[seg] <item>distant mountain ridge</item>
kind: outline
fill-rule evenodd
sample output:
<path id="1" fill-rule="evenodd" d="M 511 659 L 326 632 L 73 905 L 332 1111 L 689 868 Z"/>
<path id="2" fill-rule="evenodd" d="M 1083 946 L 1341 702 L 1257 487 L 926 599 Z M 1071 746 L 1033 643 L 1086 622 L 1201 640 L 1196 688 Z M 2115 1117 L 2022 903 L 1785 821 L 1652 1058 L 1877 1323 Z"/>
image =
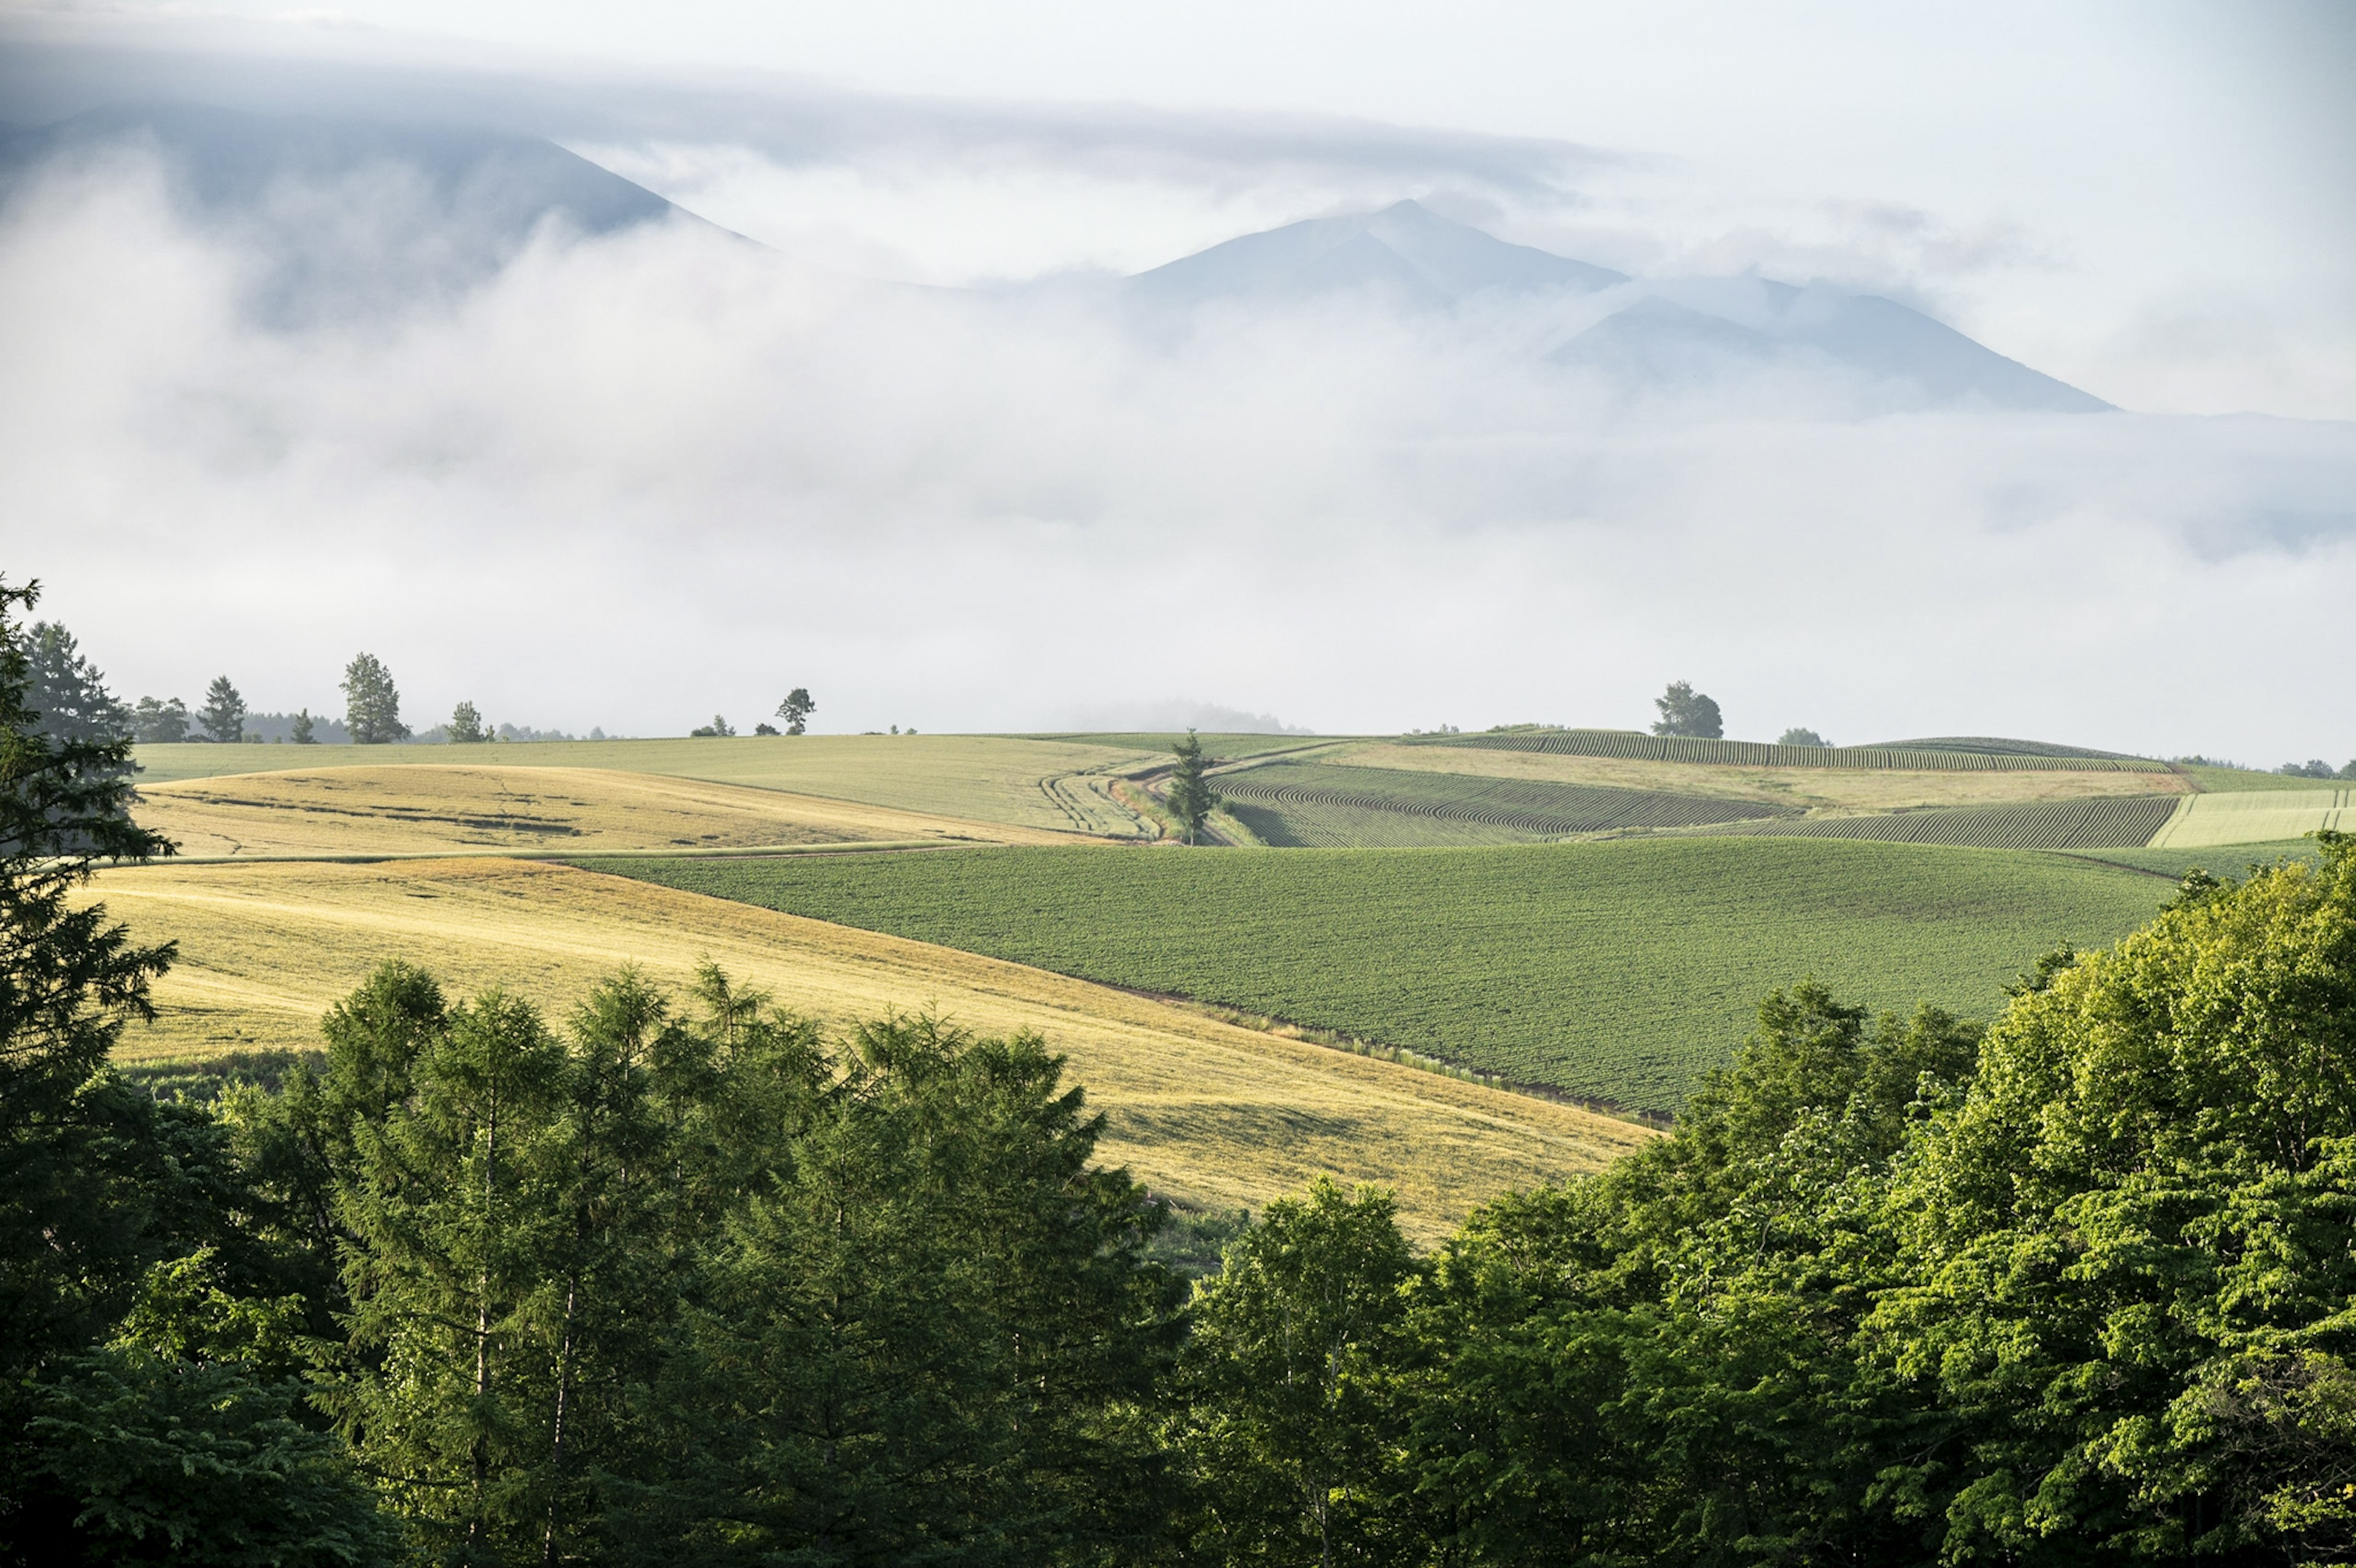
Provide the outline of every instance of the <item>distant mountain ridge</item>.
<path id="1" fill-rule="evenodd" d="M 1601 306 L 1601 315 L 1543 354 L 1549 362 L 1600 372 L 1632 391 L 1687 389 L 1741 372 L 1779 368 L 1835 370 L 1884 383 L 1900 402 L 1931 405 L 1971 404 L 2025 411 L 2102 412 L 2111 404 L 1982 346 L 1929 315 L 1888 299 L 1816 284 L 1799 286 L 1752 276 L 1644 279 L 1501 240 L 1408 199 L 1376 212 L 1314 219 L 1232 240 L 1124 280 L 1123 294 L 1133 305 L 1165 315 L 1220 306 L 1280 310 L 1322 297 L 1364 293 L 1419 310 L 1447 309 L 1478 298 L 1504 302 L 1576 298 Z"/>

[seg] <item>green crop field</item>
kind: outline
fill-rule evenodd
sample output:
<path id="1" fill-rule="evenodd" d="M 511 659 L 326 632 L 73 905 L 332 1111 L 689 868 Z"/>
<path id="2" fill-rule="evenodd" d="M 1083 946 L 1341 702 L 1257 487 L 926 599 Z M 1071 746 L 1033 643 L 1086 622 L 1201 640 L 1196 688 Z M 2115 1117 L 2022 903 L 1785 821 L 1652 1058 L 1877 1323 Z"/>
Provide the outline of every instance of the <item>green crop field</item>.
<path id="1" fill-rule="evenodd" d="M 1284 809 L 1298 804 L 1426 816 L 1512 829 L 1525 834 L 1558 836 L 1640 827 L 1666 827 L 1798 815 L 1793 808 L 1723 797 L 1416 771 L 1280 761 L 1219 774 L 1215 784 L 1228 798 Z"/>
<path id="2" fill-rule="evenodd" d="M 2320 829 L 2356 830 L 2356 788 L 2315 787 L 2309 780 L 2308 789 L 2213 794 L 2190 797 L 2149 841 L 2156 848 L 2184 849 L 2280 840 Z"/>
<path id="3" fill-rule="evenodd" d="M 1230 798 L 1224 808 L 1268 847 L 1280 848 L 1355 848 L 1463 847 L 1545 842 L 1554 836 L 1489 823 L 1349 805 L 1293 801 L 1277 805 Z"/>
<path id="4" fill-rule="evenodd" d="M 1151 837 L 1135 814 L 1111 798 L 1108 786 L 1113 774 L 1150 765 L 1168 754 L 1138 746 L 990 736 L 925 735 L 756 737 L 448 745 L 303 746 L 181 744 L 140 746 L 135 752 L 146 784 L 302 768 L 471 763 L 514 767 L 589 768 L 672 776 L 795 793 L 1019 827 L 1119 837 Z"/>
<path id="5" fill-rule="evenodd" d="M 1937 809 L 1865 816 L 1730 825 L 1709 831 L 1859 839 L 1999 848 L 2133 848 L 2145 846 L 2183 805 L 2200 797 L 2154 795 L 2102 797 L 1985 807 Z"/>
<path id="6" fill-rule="evenodd" d="M 962 849 L 895 857 L 598 861 L 599 869 L 753 904 L 951 946 L 1111 984 L 1194 998 L 1401 1047 L 1630 1109 L 1668 1111 L 1742 1040 L 1760 996 L 1811 974 L 1849 998 L 1904 1009 L 1923 999 L 1977 1017 L 1997 1008 L 2003 985 L 2058 942 L 2106 944 L 2149 917 L 2172 891 L 2171 876 L 2071 855 L 1836 840 L 1720 837 L 1430 849 L 1226 850 Z"/>
<path id="7" fill-rule="evenodd" d="M 1812 747 L 1684 737 L 1657 737 L 1634 731 L 1535 729 L 1469 735 L 1410 737 L 1406 743 L 1740 766 L 1938 771 L 2099 771 L 2147 772 L 2160 765 L 2149 761 L 2037 743 L 1987 741 L 1934 741 L 1871 747 Z M 2010 752 L 1987 749 L 2000 746 L 2018 747 Z"/>
<path id="8" fill-rule="evenodd" d="M 1354 738 L 1319 735 L 1230 732 L 1202 732 L 1196 737 L 1210 755 L 1225 761 L 1276 752 L 1317 749 L 1337 744 Z M 1011 738 L 1120 748 L 1151 753 L 1166 764 L 1173 746 L 1184 738 L 1184 732 L 1049 732 Z"/>

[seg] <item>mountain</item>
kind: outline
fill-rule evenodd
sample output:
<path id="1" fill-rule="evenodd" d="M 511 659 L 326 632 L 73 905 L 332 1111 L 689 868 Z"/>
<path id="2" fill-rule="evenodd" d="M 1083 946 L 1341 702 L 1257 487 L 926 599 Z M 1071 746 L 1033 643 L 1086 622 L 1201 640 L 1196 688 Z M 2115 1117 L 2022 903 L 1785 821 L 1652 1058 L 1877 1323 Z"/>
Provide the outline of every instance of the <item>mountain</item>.
<path id="1" fill-rule="evenodd" d="M 1426 307 L 1452 304 L 1484 291 L 1597 290 L 1627 281 L 1624 274 L 1496 239 L 1480 229 L 1447 219 L 1410 199 L 1373 213 L 1312 219 L 1236 239 L 1130 278 L 1125 290 L 1133 300 L 1163 307 L 1189 307 L 1216 300 L 1290 301 L 1346 289 L 1374 289 Z"/>
<path id="2" fill-rule="evenodd" d="M 186 219 L 253 244 L 266 264 L 248 303 L 258 314 L 281 325 L 391 309 L 466 288 L 497 272 L 548 222 L 595 235 L 686 215 L 659 196 L 542 139 L 459 127 L 256 113 L 177 104 L 108 108 L 0 140 L 0 202 L 30 182 L 41 169 L 129 148 L 151 149 L 161 163 L 168 197 Z"/>
<path id="3" fill-rule="evenodd" d="M 1281 312 L 1315 299 L 1357 295 L 1380 304 L 1436 313 L 1480 298 L 1489 315 L 1526 307 L 1532 353 L 1556 365 L 1598 374 L 1629 395 L 1689 390 L 1769 373 L 1835 378 L 1861 411 L 1959 406 L 2027 411 L 2102 411 L 2110 404 L 1997 353 L 1924 314 L 1888 299 L 1818 284 L 1793 285 L 1753 276 L 1640 279 L 1531 247 L 1514 245 L 1407 200 L 1376 212 L 1312 219 L 1239 238 L 1124 280 L 1122 296 L 1164 327 L 1208 305 L 1247 312 Z"/>

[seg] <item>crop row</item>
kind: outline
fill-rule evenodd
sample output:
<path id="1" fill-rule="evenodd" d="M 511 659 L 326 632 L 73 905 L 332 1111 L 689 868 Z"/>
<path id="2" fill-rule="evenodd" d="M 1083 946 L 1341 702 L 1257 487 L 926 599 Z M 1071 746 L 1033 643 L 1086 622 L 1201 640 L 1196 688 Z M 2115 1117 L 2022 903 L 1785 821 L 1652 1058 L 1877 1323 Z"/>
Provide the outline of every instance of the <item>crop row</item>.
<path id="1" fill-rule="evenodd" d="M 1267 846 L 1280 848 L 1455 847 L 1526 843 L 1560 836 L 1532 832 L 1494 824 L 1470 822 L 1419 814 L 1291 800 L 1281 804 L 1229 800 L 1226 809 Z"/>
<path id="2" fill-rule="evenodd" d="M 1788 807 L 1719 797 L 1410 771 L 1276 762 L 1222 775 L 1215 782 L 1220 792 L 1235 799 L 1271 804 L 1343 806 L 1494 826 L 1535 834 L 1572 834 L 1635 827 L 1676 827 L 1794 815 Z"/>
<path id="3" fill-rule="evenodd" d="M 2170 884 L 2145 872 L 2063 857 L 1805 838 L 1681 837 L 1453 848 L 1126 850 L 1103 847 L 952 850 L 907 855 L 601 861 L 598 867 L 696 891 L 1323 1029 L 1636 1110 L 1673 1110 L 1706 1070 L 1725 1061 L 1751 1028 L 1761 996 L 1812 974 L 1847 1000 L 1907 1010 L 1922 1001 L 1982 1017 L 2002 1004 L 2001 988 L 2056 941 L 2106 944 L 2150 916 Z"/>
<path id="4" fill-rule="evenodd" d="M 1621 731 L 1521 731 L 1494 733 L 1413 737 L 1406 743 L 1719 765 L 1879 770 L 1970 772 L 2109 771 L 2163 772 L 2162 764 L 2137 759 L 2043 752 L 2000 753 L 1978 751 L 1882 747 L 1816 747 L 1682 737 L 1661 737 Z"/>
<path id="5" fill-rule="evenodd" d="M 2005 848 L 2126 848 L 2145 846 L 2175 812 L 2181 797 L 2171 795 L 2136 795 L 1979 807 L 1935 809 L 1873 816 L 1730 826 L 1724 832 L 1877 840 L 1947 846 Z"/>

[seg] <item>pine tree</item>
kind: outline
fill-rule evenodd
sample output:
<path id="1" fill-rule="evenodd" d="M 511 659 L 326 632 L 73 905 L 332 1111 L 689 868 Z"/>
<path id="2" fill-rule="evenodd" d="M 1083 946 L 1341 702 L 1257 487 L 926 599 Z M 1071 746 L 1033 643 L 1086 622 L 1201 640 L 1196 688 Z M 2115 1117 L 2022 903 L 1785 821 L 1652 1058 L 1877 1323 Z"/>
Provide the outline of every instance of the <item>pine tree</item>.
<path id="1" fill-rule="evenodd" d="M 242 697 L 225 674 L 214 678 L 208 689 L 206 702 L 198 716 L 209 740 L 216 743 L 235 743 L 242 740 L 247 709 Z"/>
<path id="2" fill-rule="evenodd" d="M 805 733 L 807 722 L 816 706 L 807 688 L 796 687 L 781 702 L 775 715 L 786 720 L 786 734 L 798 736 Z"/>
<path id="3" fill-rule="evenodd" d="M 1194 731 L 1190 730 L 1185 739 L 1173 747 L 1176 761 L 1166 794 L 1167 807 L 1179 821 L 1188 846 L 1194 844 L 1205 820 L 1224 801 L 1207 784 L 1206 771 L 1210 762 Z"/>
<path id="4" fill-rule="evenodd" d="M 398 690 L 389 671 L 372 654 L 360 653 L 349 662 L 341 685 L 348 705 L 346 723 L 352 741 L 359 744 L 385 743 L 408 738 L 411 731 L 400 719 Z"/>
<path id="5" fill-rule="evenodd" d="M 462 700 L 456 704 L 447 727 L 447 739 L 452 743 L 483 743 L 493 740 L 493 734 L 485 726 L 478 709 L 470 700 Z"/>
<path id="6" fill-rule="evenodd" d="M 132 731 L 132 713 L 106 688 L 102 673 L 82 655 L 73 635 L 60 624 L 38 621 L 30 627 L 27 638 L 27 706 L 38 713 L 36 728 L 42 733 L 62 740 L 112 741 Z"/>

